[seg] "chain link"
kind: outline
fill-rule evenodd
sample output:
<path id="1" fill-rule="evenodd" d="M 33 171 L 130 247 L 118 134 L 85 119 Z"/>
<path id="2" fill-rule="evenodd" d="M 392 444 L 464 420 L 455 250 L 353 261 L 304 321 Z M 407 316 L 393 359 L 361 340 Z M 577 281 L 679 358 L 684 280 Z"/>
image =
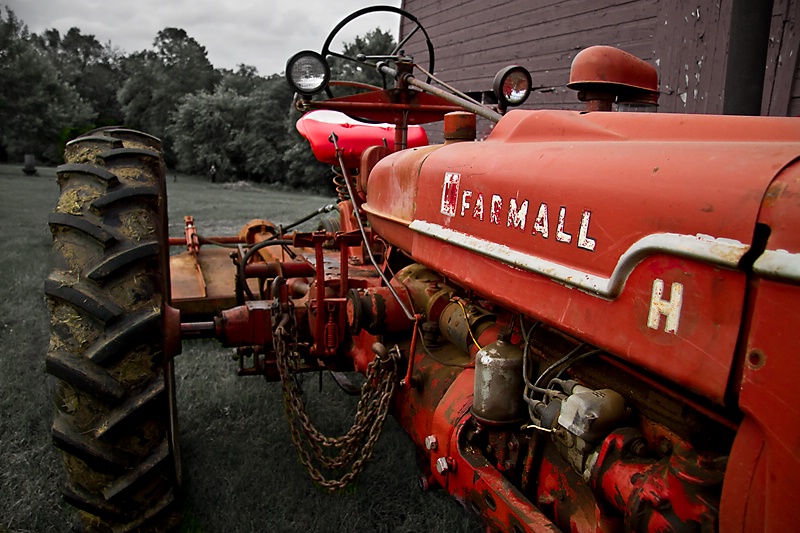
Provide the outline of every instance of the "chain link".
<path id="1" fill-rule="evenodd" d="M 321 433 L 313 424 L 308 416 L 297 379 L 300 356 L 297 350 L 297 333 L 295 313 L 291 301 L 282 303 L 276 301 L 273 307 L 273 345 L 283 389 L 283 400 L 292 440 L 296 447 L 301 462 L 318 485 L 332 492 L 345 488 L 359 475 L 372 455 L 389 408 L 389 403 L 395 389 L 397 370 L 396 362 L 399 358 L 399 348 L 395 347 L 384 358 L 377 355 L 367 367 L 366 379 L 361 389 L 361 395 L 353 425 L 345 435 L 331 438 Z M 327 470 L 346 470 L 340 477 L 329 479 L 315 463 Z"/>

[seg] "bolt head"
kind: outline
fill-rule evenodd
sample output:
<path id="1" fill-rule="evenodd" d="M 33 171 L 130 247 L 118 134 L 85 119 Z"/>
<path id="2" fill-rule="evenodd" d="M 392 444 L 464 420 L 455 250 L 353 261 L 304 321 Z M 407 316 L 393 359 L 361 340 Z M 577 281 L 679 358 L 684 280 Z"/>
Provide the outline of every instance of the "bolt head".
<path id="1" fill-rule="evenodd" d="M 436 462 L 436 469 L 439 474 L 443 475 L 451 469 L 446 458 L 444 457 L 439 457 Z"/>
<path id="2" fill-rule="evenodd" d="M 644 439 L 637 439 L 631 443 L 630 448 L 631 452 L 636 455 L 640 457 L 644 457 L 647 453 L 647 445 Z"/>
<path id="3" fill-rule="evenodd" d="M 421 491 L 426 492 L 430 490 L 430 482 L 429 482 L 427 477 L 425 476 L 420 476 L 418 479 L 418 485 Z"/>
<path id="4" fill-rule="evenodd" d="M 430 451 L 436 450 L 438 447 L 438 440 L 436 436 L 434 435 L 428 435 L 425 439 L 425 448 Z"/>

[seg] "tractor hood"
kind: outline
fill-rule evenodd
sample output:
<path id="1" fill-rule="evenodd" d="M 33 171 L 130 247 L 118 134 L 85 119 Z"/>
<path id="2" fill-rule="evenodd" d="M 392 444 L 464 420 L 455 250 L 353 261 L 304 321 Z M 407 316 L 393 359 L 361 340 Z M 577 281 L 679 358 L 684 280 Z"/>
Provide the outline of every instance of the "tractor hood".
<path id="1" fill-rule="evenodd" d="M 800 123 L 797 119 L 550 111 L 512 111 L 503 118 L 486 141 L 427 147 L 395 153 L 379 162 L 369 175 L 365 208 L 373 228 L 390 243 L 404 249 L 417 261 L 443 273 L 470 290 L 581 337 L 623 358 L 628 358 L 720 403 L 724 397 L 742 314 L 747 272 L 740 264 L 751 246 L 762 200 L 774 177 L 800 154 Z"/>

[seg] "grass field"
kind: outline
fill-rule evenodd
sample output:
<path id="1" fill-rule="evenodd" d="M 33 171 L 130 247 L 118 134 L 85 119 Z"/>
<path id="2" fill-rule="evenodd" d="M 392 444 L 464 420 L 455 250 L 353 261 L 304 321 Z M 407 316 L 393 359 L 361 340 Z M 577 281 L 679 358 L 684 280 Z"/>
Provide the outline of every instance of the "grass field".
<path id="1" fill-rule="evenodd" d="M 257 378 L 237 378 L 230 350 L 220 348 L 214 341 L 187 342 L 176 363 L 181 442 L 185 476 L 184 531 L 209 533 L 285 531 L 344 532 L 454 532 L 482 530 L 476 520 L 442 492 L 419 492 L 414 450 L 402 429 L 392 420 L 388 420 L 373 459 L 350 494 L 330 495 L 317 491 L 297 460 L 284 418 L 279 384 L 268 384 Z M 39 176 L 25 177 L 18 166 L 0 165 L 0 418 L 0 532 L 69 532 L 72 510 L 62 503 L 58 490 L 61 478 L 60 458 L 50 443 L 51 402 L 44 360 L 48 342 L 48 322 L 42 287 L 47 273 L 50 237 L 46 219 L 58 196 L 54 169 L 39 168 Z M 331 199 L 242 185 L 212 184 L 194 177 L 168 175 L 171 235 L 180 237 L 183 214 L 194 215 L 201 233 L 209 236 L 236 232 L 241 225 L 254 218 L 266 218 L 285 224 L 327 203 Z M 331 434 L 347 430 L 357 401 L 344 395 L 327 380 L 318 394 L 315 379 L 307 381 L 306 391 L 311 412 Z"/>

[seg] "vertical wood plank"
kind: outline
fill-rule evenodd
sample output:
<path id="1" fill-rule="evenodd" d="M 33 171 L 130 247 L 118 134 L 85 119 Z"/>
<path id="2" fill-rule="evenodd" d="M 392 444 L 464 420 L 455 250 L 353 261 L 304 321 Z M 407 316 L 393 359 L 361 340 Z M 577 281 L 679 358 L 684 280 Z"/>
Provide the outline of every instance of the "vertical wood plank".
<path id="1" fill-rule="evenodd" d="M 677 0 L 661 3 L 657 21 L 654 56 L 660 75 L 660 89 L 662 93 L 660 100 L 660 111 L 691 113 L 721 113 L 728 40 L 727 29 L 730 24 L 730 3 L 705 1 Z"/>
<path id="2" fill-rule="evenodd" d="M 800 102 L 793 104 L 793 91 L 797 75 L 798 63 L 797 57 L 800 50 L 800 34 L 797 30 L 796 22 L 799 14 L 800 3 L 796 0 L 775 0 L 770 37 L 767 66 L 761 111 L 763 115 L 779 116 L 796 115 L 791 108 L 800 106 Z"/>
<path id="3" fill-rule="evenodd" d="M 634 53 L 654 64 L 660 75 L 660 112 L 722 113 L 729 52 L 732 0 L 523 0 L 403 0 L 403 7 L 418 16 L 428 30 L 436 49 L 438 74 L 462 90 L 476 92 L 489 90 L 492 77 L 501 66 L 516 63 L 531 69 L 536 84 L 553 88 L 533 96 L 528 107 L 564 109 L 577 107 L 574 94 L 564 89 L 569 73 L 569 66 L 577 51 L 595 44 L 609 44 Z M 800 0 L 775 0 L 764 92 L 762 114 L 781 115 L 800 113 L 800 63 L 797 59 L 800 52 L 800 29 L 796 25 L 800 12 Z M 405 50 L 412 54 L 422 52 L 422 40 L 415 36 Z"/>

